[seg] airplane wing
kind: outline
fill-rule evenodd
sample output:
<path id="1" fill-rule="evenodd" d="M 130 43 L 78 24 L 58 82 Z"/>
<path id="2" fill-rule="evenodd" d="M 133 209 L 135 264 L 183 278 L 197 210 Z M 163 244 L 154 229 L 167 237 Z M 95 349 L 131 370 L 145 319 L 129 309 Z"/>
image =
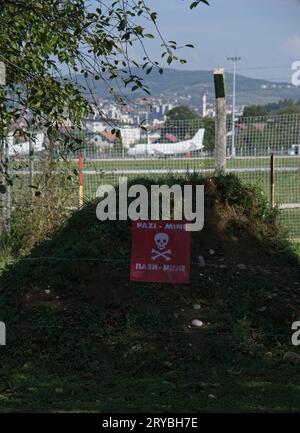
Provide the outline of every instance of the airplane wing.
<path id="1" fill-rule="evenodd" d="M 166 151 L 162 151 L 156 148 L 153 148 L 152 150 L 154 155 L 163 155 L 170 154 Z"/>

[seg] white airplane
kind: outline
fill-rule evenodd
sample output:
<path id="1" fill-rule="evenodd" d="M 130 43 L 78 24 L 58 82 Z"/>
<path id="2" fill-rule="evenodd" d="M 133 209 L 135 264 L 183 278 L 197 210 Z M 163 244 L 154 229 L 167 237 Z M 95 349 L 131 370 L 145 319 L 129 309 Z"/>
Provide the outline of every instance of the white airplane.
<path id="1" fill-rule="evenodd" d="M 159 156 L 164 156 L 180 154 L 185 154 L 194 151 L 203 149 L 203 142 L 205 131 L 203 128 L 198 130 L 196 134 L 192 139 L 178 142 L 176 143 L 160 143 L 138 144 L 128 150 L 128 156 L 140 156 L 144 155 Z"/>

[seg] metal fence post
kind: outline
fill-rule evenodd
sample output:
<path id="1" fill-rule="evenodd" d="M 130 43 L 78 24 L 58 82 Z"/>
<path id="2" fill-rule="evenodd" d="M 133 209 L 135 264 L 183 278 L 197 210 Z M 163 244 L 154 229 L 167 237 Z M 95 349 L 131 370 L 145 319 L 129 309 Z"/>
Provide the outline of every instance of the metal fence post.
<path id="1" fill-rule="evenodd" d="M 32 135 L 30 135 L 29 146 L 29 182 L 32 187 L 34 183 L 34 151 L 33 140 Z"/>
<path id="2" fill-rule="evenodd" d="M 271 156 L 271 176 L 270 180 L 271 192 L 271 200 L 272 206 L 274 209 L 275 205 L 275 156 L 273 153 Z"/>
<path id="3" fill-rule="evenodd" d="M 226 149 L 227 145 L 226 140 L 226 118 L 227 114 L 226 105 L 226 93 L 225 78 L 224 69 L 216 69 L 214 72 L 214 79 L 215 91 L 216 103 L 215 136 L 215 170 L 216 176 L 219 176 L 226 171 Z"/>

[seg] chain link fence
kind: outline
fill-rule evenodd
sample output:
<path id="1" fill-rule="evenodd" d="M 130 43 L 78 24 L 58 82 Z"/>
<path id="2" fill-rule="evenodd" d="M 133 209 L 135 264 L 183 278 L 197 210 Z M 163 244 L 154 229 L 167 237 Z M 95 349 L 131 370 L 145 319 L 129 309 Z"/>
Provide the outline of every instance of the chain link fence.
<path id="1" fill-rule="evenodd" d="M 214 151 L 215 137 L 215 120 L 211 118 L 167 121 L 148 126 L 122 125 L 118 124 L 106 125 L 102 122 L 90 122 L 87 129 L 83 132 L 69 130 L 67 144 L 64 144 L 63 134 L 50 142 L 42 132 L 32 133 L 29 138 L 10 136 L 8 140 L 7 151 L 9 158 L 8 172 L 10 177 L 2 207 L 8 221 L 12 224 L 23 207 L 47 207 L 49 200 L 53 201 L 58 213 L 63 209 L 71 210 L 78 208 L 80 202 L 79 183 L 82 178 L 84 200 L 94 199 L 97 188 L 102 184 L 116 184 L 119 178 L 125 176 L 130 179 L 145 177 L 153 179 L 167 175 L 182 176 L 194 172 L 207 176 L 213 175 L 215 167 Z M 275 116 L 240 118 L 236 120 L 234 139 L 232 132 L 232 121 L 228 116 L 227 127 L 227 173 L 234 173 L 244 182 L 254 184 L 262 188 L 270 200 L 280 207 L 282 220 L 291 238 L 300 238 L 300 115 L 281 115 Z M 79 163 L 81 155 L 83 162 L 82 172 Z M 271 155 L 274 155 L 272 171 Z"/>

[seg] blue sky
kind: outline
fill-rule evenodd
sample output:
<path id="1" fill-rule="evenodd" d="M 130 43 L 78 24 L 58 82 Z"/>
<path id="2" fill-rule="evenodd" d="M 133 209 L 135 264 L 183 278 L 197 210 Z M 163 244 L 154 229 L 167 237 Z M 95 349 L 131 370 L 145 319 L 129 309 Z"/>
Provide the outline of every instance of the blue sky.
<path id="1" fill-rule="evenodd" d="M 228 70 L 232 68 L 225 58 L 229 56 L 243 56 L 239 66 L 241 74 L 253 77 L 284 81 L 290 81 L 292 61 L 300 60 L 300 0 L 210 0 L 210 6 L 201 5 L 192 11 L 188 8 L 192 0 L 146 0 L 147 4 L 159 13 L 159 26 L 166 39 L 184 43 L 192 43 L 196 46 L 194 50 L 187 50 L 183 56 L 188 60 L 188 64 L 180 67 L 192 70 L 199 69 L 211 69 L 222 65 Z M 149 50 L 153 57 L 157 53 L 157 48 L 154 44 Z"/>

